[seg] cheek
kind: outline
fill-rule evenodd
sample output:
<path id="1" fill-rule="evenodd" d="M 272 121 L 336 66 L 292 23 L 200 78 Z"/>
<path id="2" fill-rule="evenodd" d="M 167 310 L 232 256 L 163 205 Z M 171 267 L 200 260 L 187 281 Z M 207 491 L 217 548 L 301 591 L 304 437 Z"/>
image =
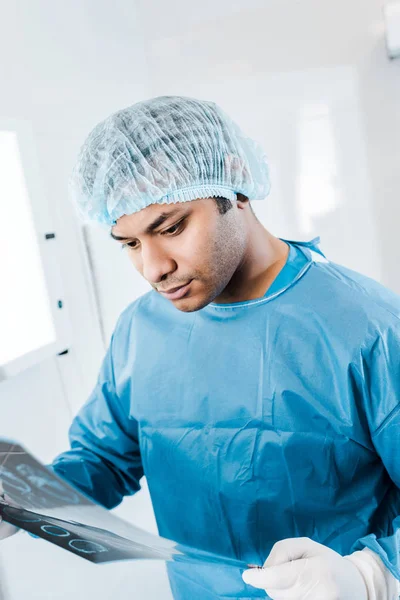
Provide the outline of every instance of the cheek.
<path id="1" fill-rule="evenodd" d="M 143 267 L 140 253 L 138 252 L 136 253 L 132 251 L 128 251 L 128 256 L 130 261 L 136 270 L 142 275 L 143 275 Z"/>
<path id="2" fill-rule="evenodd" d="M 210 269 L 212 261 L 211 261 L 213 242 L 210 235 L 205 235 L 203 231 L 192 230 L 188 235 L 176 240 L 175 258 L 179 271 L 186 273 L 191 271 L 196 272 L 208 271 Z"/>

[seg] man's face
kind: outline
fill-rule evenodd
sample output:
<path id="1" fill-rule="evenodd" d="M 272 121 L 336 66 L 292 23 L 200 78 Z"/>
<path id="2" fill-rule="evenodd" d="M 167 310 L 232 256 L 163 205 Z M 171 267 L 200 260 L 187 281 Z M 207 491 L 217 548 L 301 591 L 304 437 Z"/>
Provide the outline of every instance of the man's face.
<path id="1" fill-rule="evenodd" d="M 234 201 L 233 208 L 221 215 L 213 198 L 173 204 L 152 205 L 132 215 L 123 215 L 112 228 L 111 235 L 124 245 L 135 267 L 152 286 L 155 290 L 171 301 L 180 310 L 186 312 L 199 310 L 214 300 L 225 289 L 244 257 L 246 245 L 246 230 L 239 206 Z"/>

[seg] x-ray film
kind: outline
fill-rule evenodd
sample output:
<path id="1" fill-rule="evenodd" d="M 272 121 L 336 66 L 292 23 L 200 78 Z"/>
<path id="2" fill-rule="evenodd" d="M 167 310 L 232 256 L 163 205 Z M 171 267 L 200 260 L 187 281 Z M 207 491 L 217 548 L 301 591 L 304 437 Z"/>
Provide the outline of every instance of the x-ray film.
<path id="1" fill-rule="evenodd" d="M 251 566 L 241 561 L 205 552 L 185 546 L 147 532 L 116 516 L 97 504 L 56 475 L 52 470 L 39 462 L 19 444 L 0 438 L 0 514 L 4 520 L 94 563 L 106 563 L 120 560 L 143 559 L 157 559 L 169 561 L 212 563 L 223 566 L 245 569 Z"/>

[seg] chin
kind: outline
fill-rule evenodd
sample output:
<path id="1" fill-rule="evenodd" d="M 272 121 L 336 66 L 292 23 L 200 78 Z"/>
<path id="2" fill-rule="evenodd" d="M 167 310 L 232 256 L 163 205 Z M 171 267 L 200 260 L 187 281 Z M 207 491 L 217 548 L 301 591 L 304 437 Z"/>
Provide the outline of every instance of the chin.
<path id="1" fill-rule="evenodd" d="M 172 302 L 176 308 L 182 312 L 188 312 L 186 313 L 194 312 L 200 310 L 209 304 L 212 300 L 198 298 L 194 297 L 189 297 L 187 298 L 183 298 Z"/>

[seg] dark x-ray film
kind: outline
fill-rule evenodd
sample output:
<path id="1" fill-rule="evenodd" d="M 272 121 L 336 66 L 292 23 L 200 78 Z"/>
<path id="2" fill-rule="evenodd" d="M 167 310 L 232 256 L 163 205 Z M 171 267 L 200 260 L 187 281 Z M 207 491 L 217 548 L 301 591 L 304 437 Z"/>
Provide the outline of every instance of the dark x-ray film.
<path id="1" fill-rule="evenodd" d="M 241 561 L 216 555 L 185 546 L 149 533 L 121 519 L 97 504 L 56 475 L 51 468 L 44 466 L 20 445 L 11 441 L 0 439 L 0 514 L 4 520 L 94 563 L 104 563 L 122 560 L 143 559 L 157 559 L 166 561 L 195 562 L 209 563 L 224 566 L 245 569 L 251 566 Z"/>

